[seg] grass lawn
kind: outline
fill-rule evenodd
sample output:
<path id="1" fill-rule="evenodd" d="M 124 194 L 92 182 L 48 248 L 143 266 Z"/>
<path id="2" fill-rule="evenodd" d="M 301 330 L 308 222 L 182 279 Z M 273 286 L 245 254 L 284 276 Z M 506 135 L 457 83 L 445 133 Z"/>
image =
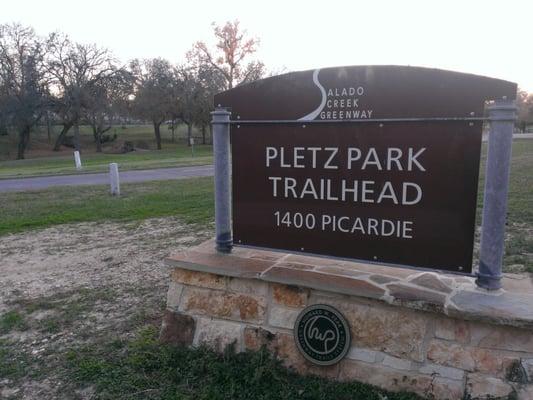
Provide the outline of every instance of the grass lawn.
<path id="1" fill-rule="evenodd" d="M 184 126 L 179 126 L 174 142 L 166 128 L 162 125 L 162 150 L 155 150 L 153 128 L 148 125 L 132 125 L 134 126 L 119 127 L 112 129 L 117 132 L 118 141 L 131 141 L 136 145 L 141 142 L 146 149 L 123 154 L 112 154 L 112 144 L 106 145 L 103 153 L 96 153 L 92 137 L 88 127 L 81 127 L 81 132 L 82 151 L 81 155 L 83 170 L 86 173 L 107 171 L 110 162 L 117 162 L 121 170 L 142 169 L 212 164 L 212 146 L 195 144 L 193 155 L 190 147 L 186 145 L 185 138 L 186 133 Z M 41 132 L 32 138 L 32 148 L 27 152 L 25 160 L 14 160 L 16 138 L 9 136 L 0 136 L 0 179 L 7 178 L 47 175 L 74 174 L 79 173 L 75 168 L 73 154 L 73 149 L 62 147 L 60 152 L 52 152 L 51 146 Z M 201 137 L 198 137 L 198 132 L 194 132 L 196 136 L 196 143 L 201 143 Z"/>
<path id="2" fill-rule="evenodd" d="M 70 365 L 70 373 L 74 379 L 84 384 L 94 385 L 99 399 L 111 399 L 122 398 L 126 393 L 128 399 L 204 399 L 208 400 L 227 399 L 285 399 L 380 400 L 384 399 L 395 400 L 420 399 L 416 395 L 404 393 L 387 393 L 371 386 L 355 382 L 349 383 L 338 383 L 316 377 L 302 377 L 285 369 L 265 351 L 235 354 L 229 347 L 224 355 L 219 355 L 205 348 L 193 349 L 163 345 L 157 341 L 157 328 L 147 328 L 141 329 L 136 338 L 128 342 L 116 341 L 96 350 L 93 348 L 77 349 L 66 354 Z"/>
<path id="3" fill-rule="evenodd" d="M 106 340 L 88 345 L 70 348 L 55 357 L 59 364 L 56 368 L 54 378 L 63 382 L 62 389 L 69 399 L 74 392 L 78 394 L 89 388 L 90 398 L 105 400 L 121 399 L 186 400 L 260 399 L 267 400 L 287 399 L 346 400 L 416 400 L 422 398 L 412 393 L 390 393 L 367 384 L 356 382 L 337 382 L 314 376 L 303 377 L 283 367 L 280 362 L 265 350 L 254 352 L 235 353 L 230 345 L 222 355 L 207 348 L 189 348 L 163 344 L 158 341 L 159 326 L 144 325 L 129 339 Z M 29 376 L 38 379 L 48 372 L 45 365 L 40 365 L 27 354 L 12 352 L 10 346 L 0 340 L 0 373 L 4 378 L 14 382 Z M 50 329 L 45 326 L 40 329 Z"/>
<path id="4" fill-rule="evenodd" d="M 507 235 L 504 269 L 510 272 L 520 272 L 524 270 L 533 273 L 533 156 L 533 140 L 522 139 L 513 141 L 512 158 L 508 202 L 508 220 L 506 230 Z M 478 202 L 476 223 L 480 226 L 483 199 L 484 173 L 486 154 L 486 146 L 483 147 L 480 180 L 478 194 Z M 524 267 L 514 268 L 520 265 Z"/>
<path id="5" fill-rule="evenodd" d="M 105 172 L 109 170 L 109 163 L 114 162 L 118 163 L 120 170 L 145 169 L 212 164 L 212 149 L 210 145 L 196 145 L 194 157 L 192 156 L 190 147 L 183 145 L 175 145 L 172 149 L 139 151 L 122 154 L 115 154 L 93 153 L 81 156 L 82 161 L 83 173 Z M 73 154 L 54 157 L 44 157 L 25 160 L 18 160 L 0 161 L 0 179 L 45 175 L 75 174 L 80 172 L 75 169 Z"/>
<path id="6" fill-rule="evenodd" d="M 70 187 L 58 187 L 41 191 L 16 192 L 12 193 L 0 193 L 0 235 L 7 233 L 65 223 L 106 220 L 141 220 L 147 218 L 173 215 L 181 217 L 185 222 L 204 224 L 209 223 L 214 219 L 213 178 L 201 178 L 173 181 L 160 181 L 137 184 L 122 184 L 120 198 L 110 197 L 108 186 L 78 186 L 75 191 Z"/>

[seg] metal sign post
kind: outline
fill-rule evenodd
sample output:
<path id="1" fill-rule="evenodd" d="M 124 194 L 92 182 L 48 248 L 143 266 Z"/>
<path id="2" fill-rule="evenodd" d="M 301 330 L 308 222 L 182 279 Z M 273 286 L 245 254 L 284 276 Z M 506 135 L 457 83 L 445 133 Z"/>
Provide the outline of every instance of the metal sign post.
<path id="1" fill-rule="evenodd" d="M 480 256 L 478 277 L 476 282 L 478 286 L 490 290 L 501 289 L 502 267 L 504 248 L 504 240 L 507 206 L 507 201 L 512 141 L 516 108 L 514 101 L 506 100 L 497 100 L 488 108 L 489 114 L 490 128 L 486 169 L 483 208 L 481 242 Z"/>
<path id="2" fill-rule="evenodd" d="M 232 114 L 224 109 L 217 108 L 212 114 L 214 165 L 215 195 L 215 219 L 216 241 L 216 247 L 219 252 L 230 253 L 233 246 L 231 226 L 231 178 L 230 173 L 231 169 L 230 152 L 230 115 Z"/>

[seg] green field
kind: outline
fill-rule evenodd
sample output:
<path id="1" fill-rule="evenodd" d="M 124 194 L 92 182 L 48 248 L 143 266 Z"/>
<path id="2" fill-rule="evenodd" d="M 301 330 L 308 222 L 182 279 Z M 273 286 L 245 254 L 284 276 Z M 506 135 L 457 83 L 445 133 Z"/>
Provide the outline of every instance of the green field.
<path id="1" fill-rule="evenodd" d="M 208 224 L 214 219 L 213 184 L 212 177 L 172 181 L 160 181 L 137 184 L 121 184 L 121 196 L 117 198 L 109 195 L 107 186 L 81 186 L 73 190 L 69 187 L 59 187 L 47 190 L 9 193 L 0 193 L 0 235 L 3 234 L 65 223 L 110 220 L 140 220 L 153 217 L 178 216 L 188 223 Z"/>
<path id="2" fill-rule="evenodd" d="M 156 150 L 153 129 L 151 125 L 132 125 L 113 128 L 110 133 L 117 132 L 117 142 L 104 145 L 103 153 L 96 153 L 91 132 L 88 127 L 82 126 L 80 130 L 82 147 L 81 156 L 83 169 L 81 172 L 86 173 L 107 171 L 109 163 L 114 162 L 118 163 L 121 170 L 144 169 L 196 165 L 203 165 L 212 163 L 212 149 L 210 145 L 195 144 L 194 151 L 186 143 L 186 128 L 181 124 L 176 131 L 175 140 L 172 141 L 171 133 L 165 125 L 161 127 L 162 135 L 162 150 Z M 47 141 L 47 133 L 41 128 L 33 135 L 30 148 L 27 152 L 25 160 L 13 160 L 16 153 L 16 139 L 15 135 L 5 136 L 0 136 L 0 179 L 9 178 L 48 175 L 73 174 L 80 173 L 75 168 L 72 148 L 62 147 L 60 152 L 52 152 L 53 141 L 59 132 L 59 127 L 54 127 L 51 144 Z M 139 150 L 118 155 L 112 146 L 125 141 L 132 142 Z M 202 143 L 200 132 L 194 131 L 195 143 Z"/>

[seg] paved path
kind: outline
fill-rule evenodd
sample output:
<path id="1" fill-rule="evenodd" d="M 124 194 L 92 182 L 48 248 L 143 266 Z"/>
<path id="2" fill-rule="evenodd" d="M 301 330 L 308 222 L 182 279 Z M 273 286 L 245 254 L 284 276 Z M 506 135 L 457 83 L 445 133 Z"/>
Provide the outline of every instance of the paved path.
<path id="1" fill-rule="evenodd" d="M 105 184 L 109 184 L 109 173 L 92 173 L 90 174 L 67 175 L 9 179 L 0 179 L 0 192 L 36 190 L 48 188 L 54 186 L 98 185 Z M 182 167 L 145 170 L 133 170 L 120 172 L 120 183 L 126 183 L 163 180 L 171 180 L 195 177 L 213 176 L 213 165 L 206 165 L 204 166 Z"/>
<path id="2" fill-rule="evenodd" d="M 518 134 L 514 134 L 513 136 L 513 139 L 533 139 L 533 133 L 522 133 Z"/>
<path id="3" fill-rule="evenodd" d="M 528 139 L 533 139 L 533 133 L 514 133 L 513 136 L 513 140 Z M 488 133 L 484 133 L 482 137 L 482 141 L 485 142 L 489 141 L 488 140 Z"/>

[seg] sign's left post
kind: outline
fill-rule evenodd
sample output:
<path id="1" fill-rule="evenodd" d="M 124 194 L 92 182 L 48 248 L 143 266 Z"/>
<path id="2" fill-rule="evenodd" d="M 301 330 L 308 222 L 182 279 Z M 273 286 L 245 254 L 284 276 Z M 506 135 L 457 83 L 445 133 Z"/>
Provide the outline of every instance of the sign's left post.
<path id="1" fill-rule="evenodd" d="M 215 217 L 216 247 L 217 251 L 225 253 L 231 252 L 233 241 L 231 223 L 231 170 L 230 147 L 230 112 L 222 108 L 217 108 L 212 112 L 214 167 L 215 195 Z"/>

